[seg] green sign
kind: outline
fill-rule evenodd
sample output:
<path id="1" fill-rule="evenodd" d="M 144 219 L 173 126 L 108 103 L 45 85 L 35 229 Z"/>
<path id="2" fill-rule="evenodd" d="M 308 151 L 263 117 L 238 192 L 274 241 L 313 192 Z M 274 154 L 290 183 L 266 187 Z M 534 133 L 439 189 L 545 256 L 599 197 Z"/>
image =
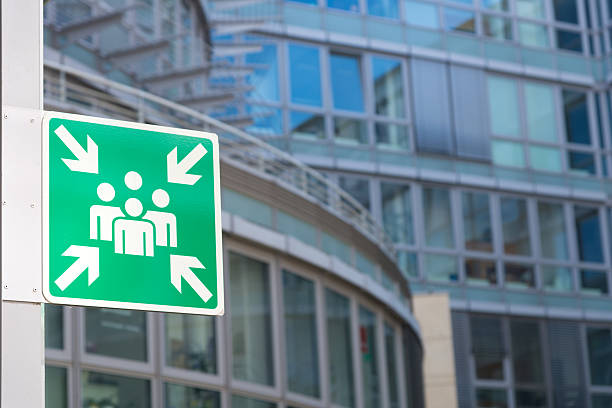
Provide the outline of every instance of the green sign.
<path id="1" fill-rule="evenodd" d="M 223 287 L 218 143 L 216 134 L 51 112 L 45 112 L 43 131 L 43 292 L 47 301 L 53 303 L 201 314 L 223 314 Z"/>

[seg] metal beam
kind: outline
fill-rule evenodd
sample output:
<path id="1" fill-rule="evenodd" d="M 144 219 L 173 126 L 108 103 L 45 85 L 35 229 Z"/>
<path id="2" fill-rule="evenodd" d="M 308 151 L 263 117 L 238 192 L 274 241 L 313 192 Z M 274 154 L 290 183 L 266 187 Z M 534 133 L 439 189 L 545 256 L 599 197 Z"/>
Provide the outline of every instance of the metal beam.
<path id="1" fill-rule="evenodd" d="M 105 59 L 109 59 L 120 65 L 127 65 L 147 57 L 159 54 L 170 46 L 170 41 L 164 39 L 161 40 L 137 45 L 119 49 L 106 54 L 102 57 Z"/>
<path id="2" fill-rule="evenodd" d="M 109 26 L 121 23 L 124 13 L 129 9 L 125 8 L 108 13 L 64 25 L 58 28 L 58 33 L 66 36 L 69 42 L 74 42 L 85 37 L 96 33 Z"/>
<path id="3" fill-rule="evenodd" d="M 213 52 L 215 57 L 222 57 L 240 55 L 251 53 L 256 53 L 262 51 L 262 45 L 255 43 L 229 43 L 215 42 L 213 48 Z"/>

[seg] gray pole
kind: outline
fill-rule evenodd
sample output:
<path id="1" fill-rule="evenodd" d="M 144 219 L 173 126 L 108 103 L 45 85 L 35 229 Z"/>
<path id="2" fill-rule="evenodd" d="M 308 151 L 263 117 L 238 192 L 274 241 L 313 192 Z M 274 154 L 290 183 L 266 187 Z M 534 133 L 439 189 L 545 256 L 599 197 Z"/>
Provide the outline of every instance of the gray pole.
<path id="1" fill-rule="evenodd" d="M 32 167 L 28 167 L 28 163 L 40 163 L 41 121 L 42 99 L 42 0 L 1 0 L 1 27 L 2 129 L 2 162 L 1 263 L 2 291 L 1 318 L 1 371 L 0 406 L 8 408 L 17 407 L 44 408 L 44 321 L 39 292 L 40 282 L 30 280 L 22 281 L 26 277 L 41 276 L 40 254 L 41 250 L 40 192 L 30 195 L 33 190 L 24 174 L 33 175 Z M 11 164 L 15 157 L 20 157 L 23 162 L 23 171 Z M 27 134 L 15 131 L 19 126 L 24 127 L 26 122 L 30 127 Z M 20 149 L 18 140 L 25 140 Z"/>

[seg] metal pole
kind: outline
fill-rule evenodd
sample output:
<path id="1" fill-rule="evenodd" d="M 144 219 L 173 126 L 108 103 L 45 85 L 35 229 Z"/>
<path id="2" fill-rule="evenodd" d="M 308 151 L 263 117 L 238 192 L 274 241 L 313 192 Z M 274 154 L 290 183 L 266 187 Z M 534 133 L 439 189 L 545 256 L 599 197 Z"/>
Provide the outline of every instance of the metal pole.
<path id="1" fill-rule="evenodd" d="M 2 162 L 2 199 L 1 222 L 2 230 L 1 253 L 2 298 L 1 311 L 1 371 L 0 406 L 5 407 L 21 407 L 44 408 L 44 323 L 41 303 L 37 298 L 37 287 L 28 282 L 29 296 L 28 301 L 16 301 L 25 292 L 19 282 L 23 275 L 41 275 L 40 264 L 36 270 L 23 273 L 33 265 L 28 260 L 27 253 L 34 254 L 34 259 L 40 259 L 40 233 L 41 225 L 30 226 L 40 221 L 40 197 L 29 185 L 17 190 L 19 171 L 8 165 L 11 156 L 22 156 L 26 162 L 40 162 L 40 156 L 36 157 L 36 143 L 40 144 L 40 121 L 42 106 L 42 0 L 1 0 L 1 40 L 2 64 L 0 68 L 2 81 Z M 22 137 L 35 148 L 29 151 L 14 149 L 15 140 L 19 140 L 13 129 L 17 120 L 22 125 L 27 120 L 33 130 Z M 23 114 L 9 116 L 8 106 L 16 108 Z M 12 230 L 13 225 L 23 226 L 23 232 Z M 33 173 L 25 162 L 23 173 Z M 27 266 L 19 268 L 19 262 L 24 262 Z M 38 131 L 38 139 L 33 132 Z M 28 199 L 27 209 L 24 199 Z"/>

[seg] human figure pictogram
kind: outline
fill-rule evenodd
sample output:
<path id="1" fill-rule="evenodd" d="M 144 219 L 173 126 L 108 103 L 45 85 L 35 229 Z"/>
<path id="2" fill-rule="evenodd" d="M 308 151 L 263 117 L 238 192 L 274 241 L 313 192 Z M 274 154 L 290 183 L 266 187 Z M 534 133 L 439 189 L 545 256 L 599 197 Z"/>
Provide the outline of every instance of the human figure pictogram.
<path id="1" fill-rule="evenodd" d="M 142 205 L 138 199 L 132 197 L 126 201 L 125 206 L 126 211 L 132 218 L 119 218 L 115 220 L 113 225 L 114 233 L 115 253 L 122 254 L 154 257 L 154 224 L 148 221 L 135 219 L 142 214 Z"/>
<path id="2" fill-rule="evenodd" d="M 166 212 L 158 211 L 148 210 L 143 217 L 144 219 L 149 220 L 155 225 L 156 245 L 159 246 L 164 246 L 177 247 L 177 235 L 176 218 L 174 214 Z M 169 195 L 164 189 L 156 189 L 152 195 L 152 201 L 157 207 L 163 209 L 169 204 Z"/>
<path id="3" fill-rule="evenodd" d="M 119 207 L 104 205 L 92 205 L 90 208 L 90 239 L 98 239 L 108 241 L 112 241 L 113 237 L 113 223 L 116 218 L 125 217 L 125 215 Z M 97 189 L 97 194 L 100 199 L 105 202 L 109 202 L 113 200 L 115 196 L 115 191 L 112 185 L 108 183 L 101 183 Z"/>

